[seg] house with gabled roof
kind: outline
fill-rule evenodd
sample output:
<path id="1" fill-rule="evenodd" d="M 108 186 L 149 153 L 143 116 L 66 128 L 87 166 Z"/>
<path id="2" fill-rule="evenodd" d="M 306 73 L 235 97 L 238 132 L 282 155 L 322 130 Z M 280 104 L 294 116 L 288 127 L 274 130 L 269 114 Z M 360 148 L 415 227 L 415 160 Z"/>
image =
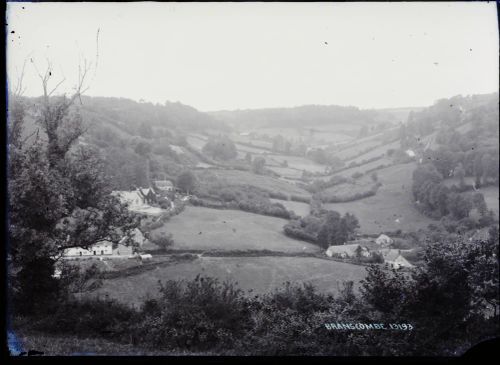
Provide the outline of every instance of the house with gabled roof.
<path id="1" fill-rule="evenodd" d="M 153 189 L 151 188 L 138 188 L 138 192 L 141 196 L 145 204 L 153 204 L 157 202 L 157 196 Z"/>
<path id="2" fill-rule="evenodd" d="M 385 263 L 389 266 L 395 269 L 399 269 L 404 267 L 411 268 L 415 266 L 413 265 L 406 260 L 401 254 L 401 250 L 395 249 L 383 249 L 379 251 L 381 253 Z"/>
<path id="3" fill-rule="evenodd" d="M 154 182 L 154 186 L 155 186 L 157 190 L 166 192 L 170 192 L 174 191 L 174 184 L 169 180 L 155 180 Z"/>
<path id="4" fill-rule="evenodd" d="M 351 258 L 359 256 L 364 257 L 370 257 L 371 253 L 369 249 L 363 245 L 357 244 L 349 244 L 345 245 L 333 245 L 329 247 L 326 252 L 326 256 L 330 257 Z"/>

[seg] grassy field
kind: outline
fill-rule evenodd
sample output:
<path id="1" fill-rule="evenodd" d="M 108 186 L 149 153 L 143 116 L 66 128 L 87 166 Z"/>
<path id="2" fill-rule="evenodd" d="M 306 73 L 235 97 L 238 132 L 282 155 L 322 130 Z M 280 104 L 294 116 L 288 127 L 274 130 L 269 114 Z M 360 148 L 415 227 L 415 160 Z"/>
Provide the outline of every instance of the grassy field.
<path id="1" fill-rule="evenodd" d="M 324 172 L 326 167 L 327 166 L 316 163 L 304 157 L 283 155 L 281 154 L 267 154 L 264 158 L 271 163 L 276 164 L 280 164 L 284 161 L 287 161 L 289 167 L 296 168 L 294 169 L 304 170 L 312 172 Z"/>
<path id="2" fill-rule="evenodd" d="M 360 153 L 370 148 L 375 147 L 380 145 L 380 141 L 375 139 L 371 139 L 361 143 L 356 143 L 355 145 L 349 146 L 337 152 L 335 155 L 344 160 L 349 160 L 354 158 Z"/>
<path id="3" fill-rule="evenodd" d="M 189 135 L 186 139 L 189 145 L 193 147 L 195 149 L 199 151 L 201 151 L 201 150 L 206 143 L 207 142 L 207 138 L 202 136 L 196 135 L 192 134 L 194 135 Z"/>
<path id="4" fill-rule="evenodd" d="M 394 142 L 386 144 L 385 144 L 374 149 L 351 160 L 346 161 L 346 165 L 353 161 L 357 163 L 368 159 L 377 157 L 383 154 L 386 154 L 389 149 L 396 149 L 400 148 L 400 142 L 399 140 Z"/>
<path id="5" fill-rule="evenodd" d="M 283 227 L 288 221 L 284 219 L 250 213 L 237 210 L 220 210 L 201 207 L 188 206 L 181 214 L 174 217 L 163 226 L 152 232 L 168 232 L 172 234 L 175 242 L 171 248 L 182 250 L 188 249 L 205 250 L 268 250 L 286 252 L 315 252 L 319 250 L 318 246 L 287 237 L 283 232 Z"/>
<path id="6" fill-rule="evenodd" d="M 217 178 L 225 182 L 229 185 L 250 185 L 267 191 L 278 192 L 290 195 L 294 195 L 310 197 L 310 193 L 303 189 L 291 183 L 288 183 L 282 180 L 276 179 L 269 176 L 255 174 L 250 172 L 235 170 L 214 169 L 209 171 Z"/>
<path id="7" fill-rule="evenodd" d="M 378 170 L 379 179 L 383 184 L 374 196 L 351 202 L 341 203 L 324 204 L 325 209 L 335 210 L 341 213 L 349 212 L 355 214 L 361 224 L 360 232 L 368 234 L 377 234 L 383 231 L 394 231 L 400 229 L 403 231 L 412 231 L 422 228 L 426 228 L 428 224 L 435 222 L 435 221 L 424 216 L 416 210 L 413 205 L 411 190 L 412 180 L 412 174 L 415 167 L 413 163 L 392 166 L 384 169 Z"/>
<path id="8" fill-rule="evenodd" d="M 381 165 L 387 165 L 392 164 L 392 159 L 387 157 L 383 157 L 383 158 L 355 167 L 344 170 L 338 173 L 341 175 L 348 177 L 352 176 L 353 174 L 357 172 L 364 173 Z"/>
<path id="9" fill-rule="evenodd" d="M 302 171 L 288 167 L 267 166 L 265 167 L 275 172 L 281 176 L 285 178 L 292 179 L 296 179 L 296 180 L 300 179 L 302 175 Z"/>
<path id="10" fill-rule="evenodd" d="M 354 199 L 358 196 L 371 190 L 376 189 L 376 183 L 372 181 L 370 177 L 363 177 L 354 181 L 354 183 L 342 183 L 326 189 L 320 192 L 319 194 L 324 201 L 332 201 L 328 199 L 334 199 L 345 200 Z"/>
<path id="11" fill-rule="evenodd" d="M 286 201 L 275 199 L 271 199 L 271 201 L 278 203 L 280 203 L 285 206 L 288 210 L 292 210 L 293 211 L 298 215 L 299 215 L 303 217 L 309 214 L 310 210 L 310 205 L 306 203 L 291 201 Z"/>
<path id="12" fill-rule="evenodd" d="M 330 260 L 305 257 L 202 257 L 194 261 L 177 263 L 167 266 L 163 266 L 138 275 L 105 280 L 102 287 L 93 293 L 102 297 L 106 294 L 124 303 L 139 305 L 144 298 L 153 297 L 158 294 L 158 281 L 193 279 L 198 275 L 215 277 L 222 281 L 226 280 L 238 283 L 238 286 L 250 295 L 260 294 L 268 292 L 278 288 L 286 281 L 297 283 L 304 282 L 310 283 L 317 287 L 319 291 L 330 293 L 337 293 L 342 282 L 350 280 L 354 281 L 356 286 L 366 275 L 366 267 Z M 249 289 L 254 292 L 248 293 Z"/>

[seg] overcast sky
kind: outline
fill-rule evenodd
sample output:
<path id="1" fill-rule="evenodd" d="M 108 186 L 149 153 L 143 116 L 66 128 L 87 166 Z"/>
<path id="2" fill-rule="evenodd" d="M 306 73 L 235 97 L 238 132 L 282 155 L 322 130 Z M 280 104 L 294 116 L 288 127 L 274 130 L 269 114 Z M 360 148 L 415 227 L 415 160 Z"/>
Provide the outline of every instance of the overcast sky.
<path id="1" fill-rule="evenodd" d="M 362 108 L 376 108 L 431 105 L 436 99 L 462 94 L 490 93 L 498 90 L 498 28 L 495 2 L 417 3 L 147 3 L 9 3 L 7 11 L 8 35 L 8 73 L 13 82 L 25 59 L 33 59 L 40 70 L 44 69 L 49 58 L 54 65 L 53 84 L 66 77 L 59 91 L 69 91 L 77 79 L 79 57 L 85 57 L 95 65 L 98 42 L 97 71 L 93 72 L 88 95 L 123 97 L 154 102 L 179 101 L 202 111 L 272 107 L 284 107 L 311 104 L 353 105 Z M 25 74 L 26 95 L 33 96 L 42 94 L 41 84 L 33 66 L 28 61 Z"/>

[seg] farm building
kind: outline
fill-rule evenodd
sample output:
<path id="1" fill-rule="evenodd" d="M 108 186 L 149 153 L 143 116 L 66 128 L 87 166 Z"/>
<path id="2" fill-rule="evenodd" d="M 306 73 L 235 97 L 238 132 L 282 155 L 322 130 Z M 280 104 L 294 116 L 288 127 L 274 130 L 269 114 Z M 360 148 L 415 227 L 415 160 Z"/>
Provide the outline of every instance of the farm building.
<path id="1" fill-rule="evenodd" d="M 368 248 L 359 244 L 349 244 L 347 245 L 341 245 L 331 246 L 327 248 L 326 255 L 329 257 L 336 257 L 347 258 L 356 257 L 358 254 L 363 257 L 370 257 L 371 253 Z"/>
<path id="2" fill-rule="evenodd" d="M 131 207 L 139 207 L 157 202 L 157 196 L 152 188 L 143 189 L 139 188 L 132 191 L 113 191 L 111 194 L 118 197 L 122 203 L 127 203 Z"/>
<path id="3" fill-rule="evenodd" d="M 156 180 L 155 182 L 154 180 L 154 185 L 157 189 L 158 190 L 164 192 L 172 192 L 174 191 L 174 187 L 173 183 L 169 180 Z"/>
<path id="4" fill-rule="evenodd" d="M 394 242 L 390 237 L 384 234 L 381 234 L 376 240 L 375 242 L 379 245 L 384 247 L 388 246 Z"/>
<path id="5" fill-rule="evenodd" d="M 132 246 L 126 246 L 120 243 L 113 247 L 114 246 L 112 242 L 105 240 L 99 242 L 87 249 L 79 247 L 75 247 L 64 250 L 64 257 L 68 257 L 100 256 L 98 257 L 107 256 L 131 256 L 133 252 Z"/>
<path id="6" fill-rule="evenodd" d="M 382 250 L 380 251 L 384 259 L 384 262 L 390 266 L 395 269 L 399 269 L 403 267 L 409 267 L 407 268 L 415 267 L 411 264 L 401 255 L 400 250 L 394 249 L 385 249 L 387 250 Z"/>
<path id="7" fill-rule="evenodd" d="M 79 247 L 75 247 L 69 248 L 64 251 L 64 257 L 70 257 L 75 256 L 73 257 L 86 256 L 93 256 L 112 255 L 113 252 L 112 243 L 108 241 L 101 241 L 90 247 L 90 248 L 86 249 Z"/>

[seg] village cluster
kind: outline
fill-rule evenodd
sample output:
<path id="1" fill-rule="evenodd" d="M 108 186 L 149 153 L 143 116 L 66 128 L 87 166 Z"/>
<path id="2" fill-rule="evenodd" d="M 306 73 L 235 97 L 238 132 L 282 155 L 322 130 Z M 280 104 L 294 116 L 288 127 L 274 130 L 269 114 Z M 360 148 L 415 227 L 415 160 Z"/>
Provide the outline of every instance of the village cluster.
<path id="1" fill-rule="evenodd" d="M 357 257 L 368 258 L 373 257 L 376 253 L 381 255 L 385 264 L 394 269 L 407 268 L 413 267 L 413 265 L 404 258 L 401 253 L 403 250 L 389 248 L 395 241 L 385 234 L 381 234 L 376 240 L 362 239 L 351 241 L 343 245 L 329 246 L 326 252 L 326 256 L 347 259 L 352 259 Z"/>
<path id="2" fill-rule="evenodd" d="M 171 181 L 167 180 L 156 180 L 147 188 L 136 188 L 129 191 L 113 191 L 112 194 L 117 197 L 123 203 L 127 204 L 128 209 L 135 212 L 152 215 L 157 215 L 175 208 L 174 199 L 178 198 L 182 200 L 187 200 L 189 196 L 182 196 Z M 63 257 L 67 259 L 73 259 L 94 257 L 99 258 L 132 258 L 149 259 L 153 256 L 149 254 L 141 253 L 142 248 L 147 239 L 141 231 L 137 227 L 131 234 L 132 245 L 125 245 L 126 235 L 121 239 L 117 245 L 107 240 L 101 241 L 86 249 L 81 247 L 75 247 L 64 250 Z"/>

